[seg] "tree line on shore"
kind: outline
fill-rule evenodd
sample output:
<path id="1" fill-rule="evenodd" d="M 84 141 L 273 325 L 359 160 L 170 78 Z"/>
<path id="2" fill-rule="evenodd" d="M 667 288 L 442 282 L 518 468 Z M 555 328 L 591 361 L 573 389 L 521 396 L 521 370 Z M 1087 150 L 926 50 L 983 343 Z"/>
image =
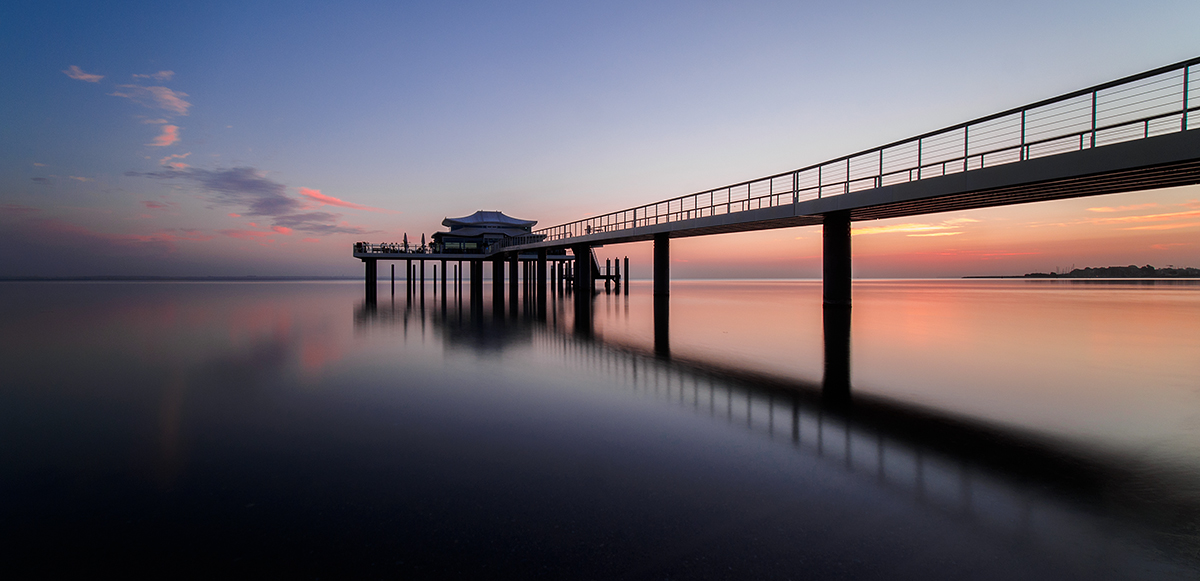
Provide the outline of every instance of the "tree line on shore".
<path id="1" fill-rule="evenodd" d="M 1156 268 L 1150 265 L 1139 267 L 1135 265 L 1127 266 L 1091 267 L 1073 269 L 1069 272 L 1061 273 L 1028 273 L 1023 276 L 1029 278 L 1200 278 L 1200 268 L 1193 268 L 1189 267 L 1181 268 L 1170 267 L 1164 268 Z"/>

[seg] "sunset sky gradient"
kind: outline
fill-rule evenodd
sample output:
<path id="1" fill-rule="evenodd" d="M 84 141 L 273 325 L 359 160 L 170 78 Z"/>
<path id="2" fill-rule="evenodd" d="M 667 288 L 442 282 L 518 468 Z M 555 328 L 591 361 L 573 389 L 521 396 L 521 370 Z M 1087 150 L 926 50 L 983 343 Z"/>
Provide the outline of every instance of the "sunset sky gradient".
<path id="1" fill-rule="evenodd" d="M 173 275 L 360 275 L 362 265 L 350 256 L 351 242 L 416 240 L 439 229 L 442 218 L 495 209 L 545 226 L 800 167 L 1200 54 L 1200 2 L 877 2 L 720 2 L 163 3 L 7 2 L 0 9 L 1 84 L 0 97 L 0 276 Z M 854 271 L 857 277 L 950 277 L 1131 264 L 1200 266 L 1200 188 L 1189 187 L 855 224 Z M 672 246 L 675 277 L 819 277 L 820 229 L 802 228 L 678 240 Z M 648 244 L 599 248 L 601 258 L 629 255 L 638 278 L 650 275 Z"/>

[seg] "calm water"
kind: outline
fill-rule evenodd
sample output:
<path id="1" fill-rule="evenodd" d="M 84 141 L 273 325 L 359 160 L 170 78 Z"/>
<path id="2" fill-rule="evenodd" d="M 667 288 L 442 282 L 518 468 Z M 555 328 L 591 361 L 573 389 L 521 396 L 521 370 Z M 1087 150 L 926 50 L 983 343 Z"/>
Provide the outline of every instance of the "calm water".
<path id="1" fill-rule="evenodd" d="M 377 306 L 365 305 L 361 283 L 8 283 L 0 285 L 0 364 L 0 556 L 8 568 L 32 577 L 111 570 L 178 576 L 265 574 L 303 577 L 798 578 L 968 578 L 991 579 L 1197 578 L 1200 556 L 1200 285 L 1039 281 L 859 281 L 849 322 L 822 310 L 819 282 L 674 282 L 667 316 L 657 316 L 648 283 L 635 282 L 628 295 L 601 293 L 589 302 L 552 294 L 543 321 L 524 299 L 498 313 L 489 294 L 478 307 L 426 290 L 424 303 L 381 285 Z M 850 373 L 849 396 L 838 378 Z"/>

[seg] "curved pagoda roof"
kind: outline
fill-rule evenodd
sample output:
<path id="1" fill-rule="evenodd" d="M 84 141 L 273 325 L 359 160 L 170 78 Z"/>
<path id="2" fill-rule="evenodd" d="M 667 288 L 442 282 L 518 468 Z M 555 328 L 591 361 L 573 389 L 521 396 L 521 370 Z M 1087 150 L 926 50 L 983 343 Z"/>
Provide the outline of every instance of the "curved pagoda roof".
<path id="1" fill-rule="evenodd" d="M 469 216 L 458 218 L 445 218 L 442 223 L 443 226 L 452 227 L 485 227 L 489 226 L 530 228 L 538 222 L 534 220 L 522 220 L 508 216 L 498 211 L 484 211 L 480 210 Z"/>

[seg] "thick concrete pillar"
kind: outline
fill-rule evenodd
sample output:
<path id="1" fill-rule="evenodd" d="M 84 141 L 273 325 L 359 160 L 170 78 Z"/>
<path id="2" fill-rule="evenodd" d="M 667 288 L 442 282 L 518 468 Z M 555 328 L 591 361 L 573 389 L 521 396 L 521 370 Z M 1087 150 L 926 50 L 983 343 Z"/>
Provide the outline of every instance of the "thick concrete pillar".
<path id="1" fill-rule="evenodd" d="M 574 258 L 574 286 L 576 291 L 588 291 L 587 294 L 590 298 L 594 287 L 592 279 L 592 274 L 591 251 L 590 246 L 584 245 L 572 247 Z"/>
<path id="2" fill-rule="evenodd" d="M 654 244 L 653 255 L 654 257 L 653 294 L 657 296 L 661 295 L 665 296 L 670 294 L 670 262 L 669 237 L 665 234 L 656 234 L 654 238 Z"/>
<path id="3" fill-rule="evenodd" d="M 824 215 L 823 232 L 824 259 L 823 274 L 824 304 L 849 307 L 851 303 L 851 250 L 850 211 L 838 211 Z"/>
<path id="4" fill-rule="evenodd" d="M 498 317 L 502 317 L 504 312 L 504 282 L 505 278 L 504 273 L 504 262 L 503 257 L 499 255 L 492 260 L 493 294 L 493 307 L 494 315 Z"/>
<path id="5" fill-rule="evenodd" d="M 371 258 L 363 259 L 365 267 L 365 296 L 367 304 L 375 304 L 377 301 L 377 259 Z"/>

